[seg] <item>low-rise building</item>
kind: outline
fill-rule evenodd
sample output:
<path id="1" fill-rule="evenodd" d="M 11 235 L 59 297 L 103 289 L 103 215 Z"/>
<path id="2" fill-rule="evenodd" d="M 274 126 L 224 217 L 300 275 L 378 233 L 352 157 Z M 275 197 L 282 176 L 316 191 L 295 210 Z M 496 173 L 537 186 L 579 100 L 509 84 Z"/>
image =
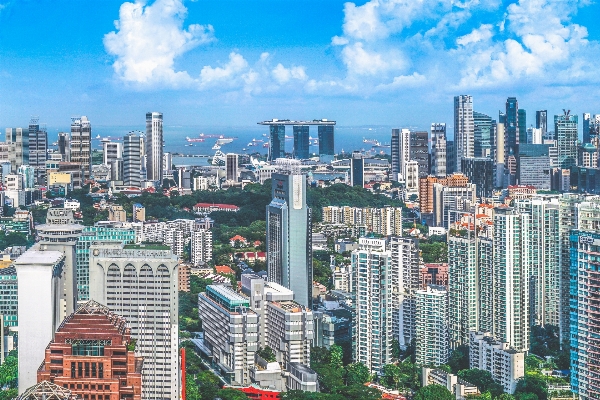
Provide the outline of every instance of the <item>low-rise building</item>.
<path id="1" fill-rule="evenodd" d="M 235 205 L 227 204 L 205 203 L 199 203 L 193 206 L 193 211 L 197 213 L 209 213 L 215 211 L 220 211 L 235 212 L 239 211 L 239 207 Z"/>
<path id="2" fill-rule="evenodd" d="M 110 221 L 115 221 L 126 222 L 126 213 L 122 205 L 112 205 L 108 207 L 109 214 L 108 217 L 109 222 Z"/>
<path id="3" fill-rule="evenodd" d="M 494 340 L 489 332 L 470 332 L 469 355 L 470 368 L 474 368 L 487 371 L 491 373 L 493 379 L 502 386 L 505 392 L 510 393 L 514 393 L 518 380 L 525 375 L 525 354 L 512 349 L 508 344 Z"/>
<path id="4" fill-rule="evenodd" d="M 434 384 L 440 385 L 446 388 L 455 396 L 456 400 L 465 400 L 471 396 L 479 394 L 478 388 L 474 385 L 459 378 L 455 375 L 442 370 L 423 367 L 422 370 L 422 385 L 423 387 Z"/>

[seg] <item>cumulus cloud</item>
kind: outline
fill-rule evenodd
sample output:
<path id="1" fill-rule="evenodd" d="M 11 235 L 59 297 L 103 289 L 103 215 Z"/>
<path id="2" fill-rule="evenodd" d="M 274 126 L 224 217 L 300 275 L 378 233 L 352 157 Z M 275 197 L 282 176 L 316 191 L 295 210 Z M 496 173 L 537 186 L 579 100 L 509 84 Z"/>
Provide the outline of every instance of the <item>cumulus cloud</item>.
<path id="1" fill-rule="evenodd" d="M 214 40 L 214 28 L 210 25 L 193 24 L 184 29 L 183 24 L 187 11 L 181 0 L 157 0 L 148 5 L 145 1 L 126 2 L 121 5 L 119 13 L 119 20 L 115 21 L 115 31 L 109 33 L 104 36 L 104 45 L 108 53 L 116 58 L 112 66 L 117 76 L 124 81 L 140 84 L 153 84 L 160 83 L 175 86 L 189 85 L 192 81 L 187 71 L 175 71 L 174 66 L 176 58 L 196 47 Z"/>
<path id="2" fill-rule="evenodd" d="M 493 34 L 492 30 L 493 26 L 490 24 L 482 24 L 479 28 L 475 29 L 470 33 L 461 37 L 457 38 L 456 43 L 463 46 L 473 43 L 476 43 L 482 41 L 486 41 L 492 38 Z"/>
<path id="3" fill-rule="evenodd" d="M 296 67 L 286 68 L 280 63 L 272 70 L 272 74 L 275 80 L 280 84 L 284 84 L 288 82 L 293 79 L 303 81 L 307 79 L 307 76 L 304 67 Z"/>
<path id="4" fill-rule="evenodd" d="M 225 82 L 230 83 L 234 82 L 236 77 L 241 76 L 240 73 L 246 71 L 248 64 L 244 57 L 237 53 L 231 52 L 229 55 L 229 62 L 221 67 L 216 67 L 204 66 L 200 73 L 200 86 L 207 86 L 217 83 L 221 83 Z"/>

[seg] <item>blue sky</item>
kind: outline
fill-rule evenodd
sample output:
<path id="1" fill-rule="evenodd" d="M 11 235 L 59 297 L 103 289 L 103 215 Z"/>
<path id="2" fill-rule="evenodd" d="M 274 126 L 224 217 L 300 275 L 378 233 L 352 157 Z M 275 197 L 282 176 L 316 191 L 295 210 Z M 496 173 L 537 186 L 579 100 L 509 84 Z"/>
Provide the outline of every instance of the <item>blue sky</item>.
<path id="1" fill-rule="evenodd" d="M 473 94 L 475 110 L 496 116 L 508 96 L 518 96 L 520 107 L 527 109 L 530 123 L 536 109 L 547 109 L 551 115 L 566 107 L 579 114 L 583 112 L 600 113 L 600 69 L 597 64 L 600 47 L 599 5 L 593 1 L 549 0 L 427 0 L 376 0 L 355 2 L 303 0 L 236 1 L 228 0 L 149 0 L 145 2 L 58 0 L 0 0 L 0 126 L 24 126 L 32 114 L 50 126 L 68 125 L 70 116 L 86 114 L 95 125 L 143 125 L 145 111 L 163 111 L 167 125 L 250 125 L 269 118 L 334 118 L 342 125 L 386 125 L 427 128 L 432 121 L 452 123 L 452 97 L 457 94 Z"/>

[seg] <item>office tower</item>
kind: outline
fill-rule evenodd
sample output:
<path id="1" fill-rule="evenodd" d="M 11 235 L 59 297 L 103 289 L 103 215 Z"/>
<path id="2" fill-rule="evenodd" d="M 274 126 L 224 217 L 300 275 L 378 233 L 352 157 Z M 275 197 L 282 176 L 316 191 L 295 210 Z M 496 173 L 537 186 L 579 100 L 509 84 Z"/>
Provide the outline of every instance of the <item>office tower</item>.
<path id="1" fill-rule="evenodd" d="M 551 165 L 550 150 L 551 146 L 546 144 L 519 144 L 517 178 L 518 184 L 533 186 L 539 190 L 551 190 Z"/>
<path id="2" fill-rule="evenodd" d="M 554 115 L 555 130 L 555 134 L 557 142 L 558 152 L 558 158 L 559 168 L 567 169 L 576 165 L 577 155 L 578 125 L 578 115 L 571 115 L 569 110 L 564 110 L 564 115 Z"/>
<path id="3" fill-rule="evenodd" d="M 442 183 L 433 183 L 433 194 L 432 198 L 433 208 L 433 226 L 440 226 L 448 229 L 449 225 L 454 222 L 456 217 L 453 213 L 448 212 L 452 210 L 465 210 L 476 203 L 476 185 L 472 183 L 468 183 L 464 186 L 446 186 Z"/>
<path id="4" fill-rule="evenodd" d="M 68 314 L 74 312 L 77 299 L 77 268 L 76 245 L 85 226 L 75 223 L 73 215 L 73 211 L 63 208 L 49 208 L 47 212 L 46 224 L 36 226 L 39 239 L 38 242 L 44 250 L 49 250 L 61 252 L 65 256 L 63 269 L 65 282 L 62 299 L 64 303 L 64 312 L 61 312 L 61 319 L 65 318 Z"/>
<path id="5" fill-rule="evenodd" d="M 528 143 L 527 140 L 527 135 L 526 110 L 524 109 L 518 109 L 518 123 L 519 139 L 519 143 Z"/>
<path id="6" fill-rule="evenodd" d="M 7 266 L 9 267 L 0 268 L 0 316 L 1 314 L 0 322 L 3 327 L 8 326 L 14 327 L 18 325 L 18 282 L 16 269 L 13 265 Z M 3 362 L 5 356 L 5 352 L 3 348 L 1 353 L 0 357 Z"/>
<path id="7" fill-rule="evenodd" d="M 226 156 L 226 178 L 228 181 L 232 181 L 237 182 L 238 178 L 238 155 L 233 153 L 228 153 Z"/>
<path id="8" fill-rule="evenodd" d="M 477 209 L 476 212 L 467 214 L 460 212 L 463 217 L 453 225 L 449 232 L 448 239 L 448 267 L 450 347 L 454 349 L 459 346 L 468 344 L 470 330 L 488 330 L 492 328 L 493 319 L 492 312 L 493 295 L 492 284 L 493 240 L 492 241 L 493 227 L 490 216 L 482 217 Z"/>
<path id="9" fill-rule="evenodd" d="M 474 157 L 474 130 L 473 107 L 473 98 L 469 95 L 461 95 L 454 98 L 454 142 L 456 154 L 456 159 L 453 161 L 455 166 L 454 171 L 459 172 L 461 171 L 461 159 L 465 157 Z"/>
<path id="10" fill-rule="evenodd" d="M 543 137 L 542 130 L 537 128 L 529 127 L 531 128 L 527 128 L 527 142 L 523 142 L 525 143 L 532 144 L 542 144 L 543 142 Z"/>
<path id="11" fill-rule="evenodd" d="M 469 180 L 471 183 L 476 185 L 476 196 L 479 198 L 488 198 L 492 196 L 494 187 L 495 171 L 494 163 L 492 159 L 484 157 L 478 157 L 474 158 L 463 158 L 461 167 L 464 174 Z"/>
<path id="12" fill-rule="evenodd" d="M 268 126 L 270 131 L 269 136 L 269 145 L 268 160 L 272 162 L 279 158 L 285 158 L 285 124 L 272 124 Z M 272 121 L 277 122 L 275 119 Z"/>
<path id="13" fill-rule="evenodd" d="M 69 133 L 65 132 L 59 132 L 58 137 L 58 151 L 62 157 L 62 161 L 68 162 L 72 161 L 70 156 L 71 152 L 71 148 L 70 139 Z"/>
<path id="14" fill-rule="evenodd" d="M 310 208 L 306 204 L 306 176 L 298 173 L 291 172 L 287 174 L 277 173 L 272 175 L 272 200 L 266 209 L 267 233 L 267 264 L 268 280 L 279 284 L 293 291 L 297 302 L 310 308 L 312 301 L 312 256 L 311 243 L 312 233 Z"/>
<path id="15" fill-rule="evenodd" d="M 429 155 L 428 132 L 424 131 L 411 131 L 409 138 L 409 153 L 408 160 L 417 162 L 419 174 L 418 177 L 426 177 L 429 173 Z"/>
<path id="16" fill-rule="evenodd" d="M 11 164 L 12 171 L 15 172 L 20 165 L 29 165 L 29 134 L 28 130 L 21 128 L 6 128 L 5 133 L 5 140 L 9 147 L 9 160 Z"/>
<path id="17" fill-rule="evenodd" d="M 446 123 L 431 123 L 431 175 L 438 177 L 445 177 L 447 173 L 447 160 Z"/>
<path id="18" fill-rule="evenodd" d="M 190 258 L 191 262 L 194 266 L 206 263 L 212 259 L 212 232 L 209 230 L 200 229 L 192 232 L 191 235 L 191 251 Z"/>
<path id="19" fill-rule="evenodd" d="M 419 185 L 420 194 L 419 198 L 420 204 L 420 210 L 422 214 L 429 214 L 434 212 L 433 191 L 433 185 L 437 183 L 451 187 L 466 187 L 469 182 L 468 178 L 464 174 L 456 173 L 455 174 L 439 177 L 430 176 L 426 178 L 421 178 Z"/>
<path id="20" fill-rule="evenodd" d="M 590 113 L 583 113 L 583 144 L 591 143 L 597 146 L 599 145 L 598 140 L 600 136 L 600 114 L 596 114 L 592 116 Z"/>
<path id="21" fill-rule="evenodd" d="M 493 126 L 494 122 L 491 117 L 485 114 L 477 112 L 473 112 L 474 128 L 474 157 L 491 157 L 493 149 L 492 150 L 494 140 L 493 133 L 494 131 Z"/>
<path id="22" fill-rule="evenodd" d="M 359 152 L 352 152 L 350 175 L 350 186 L 364 187 L 364 156 Z"/>
<path id="23" fill-rule="evenodd" d="M 530 324 L 543 326 L 550 325 L 558 326 L 560 322 L 560 266 L 559 203 L 559 197 L 537 197 L 539 198 L 515 200 L 515 209 L 529 217 L 526 227 L 521 238 L 527 244 L 523 249 L 528 252 L 527 258 L 529 262 L 528 268 L 529 284 L 529 304 Z"/>
<path id="24" fill-rule="evenodd" d="M 517 154 L 517 146 L 519 143 L 519 127 L 518 116 L 519 118 L 518 102 L 515 97 L 509 97 L 506 102 L 505 127 L 505 166 L 508 166 L 508 156 Z M 517 171 L 511 171 L 512 175 Z"/>
<path id="25" fill-rule="evenodd" d="M 146 115 L 146 136 L 145 140 L 146 172 L 147 180 L 158 182 L 162 185 L 163 169 L 163 117 L 162 113 L 156 112 L 148 112 Z"/>
<path id="26" fill-rule="evenodd" d="M 528 243 L 523 239 L 528 218 L 514 209 L 507 207 L 499 207 L 495 209 L 493 241 L 494 248 L 493 259 L 493 318 L 494 324 L 492 334 L 503 342 L 506 342 L 517 351 L 529 351 L 529 331 L 530 321 L 529 310 Z"/>
<path id="27" fill-rule="evenodd" d="M 445 287 L 436 285 L 428 285 L 426 290 L 416 290 L 416 335 L 415 363 L 424 366 L 432 365 L 437 366 L 445 364 L 448 360 L 449 353 L 448 322 L 448 294 Z"/>
<path id="28" fill-rule="evenodd" d="M 129 133 L 123 137 L 123 185 L 130 187 L 141 187 L 141 156 L 140 152 L 141 144 L 141 137 L 133 133 Z"/>
<path id="29" fill-rule="evenodd" d="M 470 331 L 469 354 L 469 362 L 470 368 L 489 372 L 494 380 L 503 387 L 504 392 L 511 394 L 515 391 L 518 382 L 525 374 L 525 353 L 516 351 L 510 347 L 507 343 L 495 340 L 489 332 L 480 332 Z"/>
<path id="30" fill-rule="evenodd" d="M 398 315 L 397 320 L 401 317 L 401 310 L 396 309 L 392 311 L 392 280 L 398 282 L 400 277 L 391 271 L 392 266 L 391 253 L 388 249 L 386 239 L 364 237 L 359 239 L 359 248 L 352 252 L 352 263 L 353 285 L 355 297 L 355 317 L 353 329 L 353 339 L 354 361 L 363 363 L 373 373 L 381 372 L 384 366 L 389 363 L 391 359 L 392 342 L 394 338 L 394 328 L 399 329 L 398 325 L 394 326 L 393 314 Z"/>
<path id="31" fill-rule="evenodd" d="M 541 129 L 542 133 L 542 136 L 545 136 L 547 132 L 547 110 L 539 110 L 541 111 L 536 111 L 536 127 L 537 129 Z"/>
<path id="32" fill-rule="evenodd" d="M 447 140 L 446 145 L 446 150 L 447 148 L 446 155 L 446 161 L 447 159 L 446 166 L 446 172 L 448 175 L 457 172 L 456 169 L 456 162 L 455 164 L 456 156 L 456 151 L 455 142 L 453 141 Z"/>
<path id="33" fill-rule="evenodd" d="M 45 127 L 40 127 L 38 117 L 32 117 L 28 129 L 28 140 L 29 156 L 28 163 L 25 163 L 25 158 L 23 158 L 23 163 L 34 167 L 36 172 L 36 184 L 45 185 L 46 171 L 46 165 L 48 145 L 47 136 L 47 132 Z"/>
<path id="34" fill-rule="evenodd" d="M 409 346 L 415 337 L 415 319 L 416 310 L 415 297 L 416 291 L 420 289 L 420 271 L 422 264 L 417 240 L 411 238 L 391 237 L 389 246 L 391 258 L 391 268 L 381 278 L 387 277 L 386 283 L 391 286 L 387 290 L 390 297 L 387 301 L 387 309 L 391 311 L 393 338 L 397 340 L 402 350 Z"/>
<path id="35" fill-rule="evenodd" d="M 404 164 L 404 168 L 403 173 L 404 177 L 406 194 L 419 194 L 419 179 L 420 171 L 418 162 L 413 160 L 409 160 Z"/>
<path id="36" fill-rule="evenodd" d="M 504 182 L 505 170 L 505 127 L 504 123 L 498 123 L 496 126 L 496 149 L 495 154 L 496 172 L 496 176 L 495 183 L 497 188 L 503 188 L 507 186 L 507 182 Z"/>
<path id="37" fill-rule="evenodd" d="M 318 125 L 318 132 L 319 154 L 320 161 L 326 163 L 333 161 L 335 152 L 334 141 L 334 124 L 328 125 Z M 328 120 L 323 120 L 321 121 L 325 122 Z"/>
<path id="38" fill-rule="evenodd" d="M 122 159 L 123 155 L 123 143 L 119 142 L 103 141 L 103 163 L 108 166 L 111 166 L 113 161 L 118 159 Z"/>
<path id="39" fill-rule="evenodd" d="M 91 141 L 91 123 L 85 115 L 81 117 L 73 118 L 71 120 L 70 154 L 71 162 L 81 165 L 84 175 L 84 181 L 90 178 L 91 168 L 92 163 L 91 160 L 91 148 L 92 150 Z"/>
<path id="40" fill-rule="evenodd" d="M 590 168 L 594 168 L 594 169 L 598 167 L 598 148 L 594 144 L 590 143 L 585 143 L 578 147 L 578 153 L 577 166 L 581 167 Z"/>
<path id="41" fill-rule="evenodd" d="M 14 263 L 19 283 L 18 288 L 18 304 L 19 342 L 28 344 L 20 346 L 18 354 L 18 372 L 19 394 L 37 383 L 37 371 L 48 343 L 52 340 L 54 333 L 64 317 L 63 310 L 65 306 L 62 292 L 59 288 L 64 284 L 64 264 L 65 256 L 60 251 L 41 251 L 40 246 L 36 245 L 19 257 Z"/>
<path id="42" fill-rule="evenodd" d="M 293 141 L 294 145 L 293 150 L 293 157 L 297 159 L 307 159 L 309 156 L 309 148 L 310 144 L 309 135 L 309 125 L 293 125 Z"/>
<path id="43" fill-rule="evenodd" d="M 411 133 L 409 129 L 392 129 L 391 151 L 392 163 L 392 171 L 393 179 L 398 180 L 403 176 L 404 166 L 410 159 L 410 137 Z"/>
<path id="44" fill-rule="evenodd" d="M 108 385 L 111 394 L 120 399 L 125 398 L 141 400 L 142 384 L 141 370 L 144 359 L 136 357 L 134 351 L 136 338 L 132 337 L 126 321 L 123 317 L 114 313 L 106 307 L 94 301 L 88 301 L 80 306 L 61 323 L 52 339 L 46 347 L 43 362 L 37 373 L 38 382 L 49 381 L 69 389 L 80 398 L 89 399 L 106 394 Z M 61 361 L 59 366 L 57 360 Z"/>
<path id="45" fill-rule="evenodd" d="M 89 300 L 89 270 L 90 248 L 94 242 L 104 242 L 109 241 L 127 244 L 132 244 L 137 242 L 138 236 L 133 228 L 123 228 L 104 226 L 85 226 L 75 246 L 76 256 L 77 284 L 78 300 L 83 301 Z"/>
<path id="46" fill-rule="evenodd" d="M 130 325 L 132 337 L 137 339 L 136 354 L 144 358 L 142 373 L 142 399 L 176 399 L 179 393 L 178 382 L 178 287 L 177 258 L 164 246 L 143 246 L 117 244 L 109 242 L 103 243 L 98 242 L 90 247 L 90 299 L 106 305 L 110 310 L 126 319 Z"/>

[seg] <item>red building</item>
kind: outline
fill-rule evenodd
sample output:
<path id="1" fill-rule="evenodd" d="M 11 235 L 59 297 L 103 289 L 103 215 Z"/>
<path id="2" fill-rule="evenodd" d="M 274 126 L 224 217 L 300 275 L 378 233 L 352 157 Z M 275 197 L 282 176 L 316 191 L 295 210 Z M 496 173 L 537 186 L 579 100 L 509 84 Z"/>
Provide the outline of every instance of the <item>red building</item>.
<path id="1" fill-rule="evenodd" d="M 235 387 L 234 389 L 240 390 L 246 394 L 249 399 L 254 400 L 280 400 L 280 392 L 273 390 L 263 389 L 256 386 L 249 386 L 247 387 Z"/>
<path id="2" fill-rule="evenodd" d="M 444 286 L 448 288 L 448 263 L 431 263 L 429 264 L 425 264 L 425 267 L 420 270 L 421 284 L 422 289 L 426 289 L 429 284 Z"/>
<path id="3" fill-rule="evenodd" d="M 92 300 L 82 305 L 62 322 L 55 335 L 54 339 L 46 349 L 44 361 L 38 370 L 38 382 L 49 381 L 69 390 L 81 400 L 140 400 L 142 391 L 142 359 L 134 355 L 135 341 L 130 338 L 130 329 L 126 327 L 126 322 L 124 318 L 111 312 L 107 307 Z"/>

